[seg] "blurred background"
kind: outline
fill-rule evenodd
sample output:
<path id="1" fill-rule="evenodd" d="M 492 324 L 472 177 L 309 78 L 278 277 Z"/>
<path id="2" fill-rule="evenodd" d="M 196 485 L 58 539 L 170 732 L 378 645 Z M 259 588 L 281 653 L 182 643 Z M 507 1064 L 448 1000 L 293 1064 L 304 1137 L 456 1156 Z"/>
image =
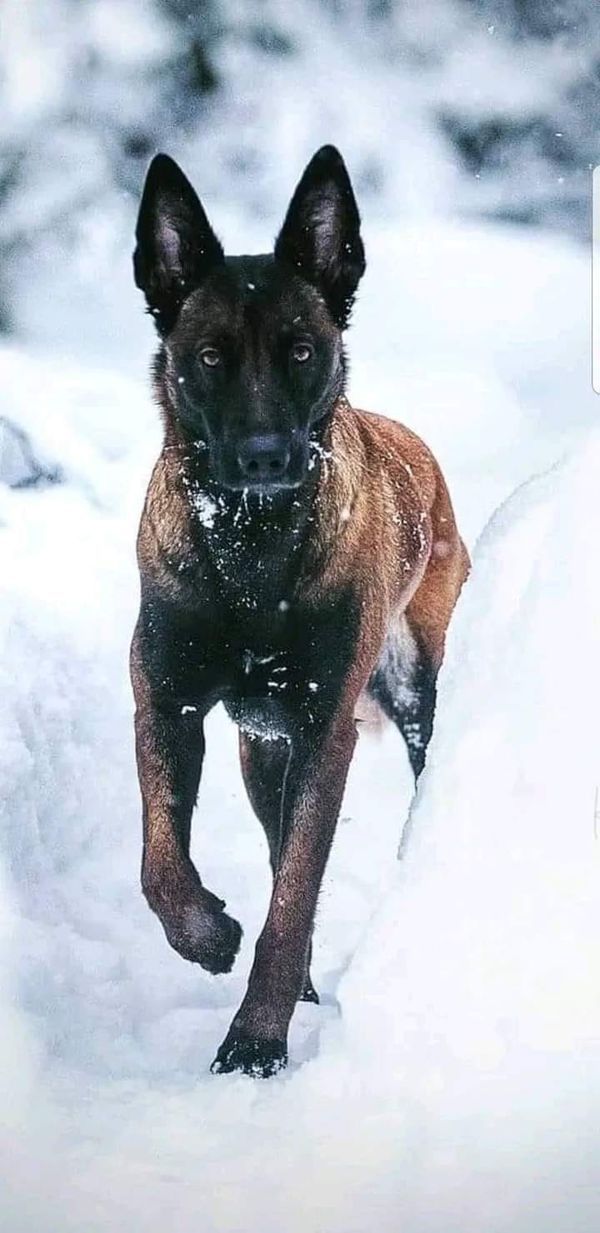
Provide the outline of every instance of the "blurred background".
<path id="1" fill-rule="evenodd" d="M 590 167 L 600 160 L 600 7 L 591 0 L 207 0 L 2 0 L 0 56 L 0 329 L 23 340 L 127 364 L 148 346 L 131 280 L 129 259 L 137 203 L 148 159 L 161 148 L 183 162 L 229 247 L 269 245 L 303 164 L 322 141 L 338 143 L 350 167 L 365 220 L 373 227 L 380 218 L 397 225 L 434 216 L 478 218 L 556 230 L 584 240 L 588 234 Z"/>

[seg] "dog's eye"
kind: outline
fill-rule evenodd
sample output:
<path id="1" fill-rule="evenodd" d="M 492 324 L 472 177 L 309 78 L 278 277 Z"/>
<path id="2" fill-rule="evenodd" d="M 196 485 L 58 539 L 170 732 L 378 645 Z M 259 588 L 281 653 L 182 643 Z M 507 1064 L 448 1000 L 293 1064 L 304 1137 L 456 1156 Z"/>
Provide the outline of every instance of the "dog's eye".
<path id="1" fill-rule="evenodd" d="M 221 357 L 216 348 L 210 347 L 204 347 L 200 352 L 200 357 L 202 364 L 209 368 L 215 368 L 221 363 Z"/>
<path id="2" fill-rule="evenodd" d="M 313 354 L 313 349 L 310 344 L 297 342 L 293 344 L 291 348 L 291 357 L 296 362 L 302 364 L 311 359 Z"/>

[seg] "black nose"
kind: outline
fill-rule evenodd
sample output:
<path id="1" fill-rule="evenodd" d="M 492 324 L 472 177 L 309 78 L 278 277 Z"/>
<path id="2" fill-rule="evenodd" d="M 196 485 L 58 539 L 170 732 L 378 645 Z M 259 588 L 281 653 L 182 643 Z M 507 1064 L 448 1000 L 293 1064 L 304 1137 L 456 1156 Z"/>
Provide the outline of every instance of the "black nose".
<path id="1" fill-rule="evenodd" d="M 276 481 L 284 476 L 290 459 L 290 450 L 286 438 L 279 434 L 252 435 L 238 446 L 238 461 L 242 474 L 250 481 L 261 482 Z"/>

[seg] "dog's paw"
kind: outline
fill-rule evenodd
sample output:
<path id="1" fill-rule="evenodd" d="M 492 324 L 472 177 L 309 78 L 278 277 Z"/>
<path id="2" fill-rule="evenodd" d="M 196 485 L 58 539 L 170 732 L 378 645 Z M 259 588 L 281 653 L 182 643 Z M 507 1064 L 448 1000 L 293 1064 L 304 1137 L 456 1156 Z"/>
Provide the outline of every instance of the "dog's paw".
<path id="1" fill-rule="evenodd" d="M 285 1041 L 275 1040 L 263 1040 L 249 1036 L 240 1032 L 228 1036 L 220 1047 L 211 1066 L 212 1073 L 223 1074 L 238 1072 L 254 1077 L 269 1078 L 284 1069 L 288 1060 L 287 1045 Z"/>
<path id="2" fill-rule="evenodd" d="M 220 908 L 216 910 L 197 903 L 191 903 L 180 910 L 175 918 L 162 921 L 169 944 L 186 960 L 197 963 L 212 974 L 228 973 L 232 968 L 240 946 L 242 931 L 240 924 Z"/>

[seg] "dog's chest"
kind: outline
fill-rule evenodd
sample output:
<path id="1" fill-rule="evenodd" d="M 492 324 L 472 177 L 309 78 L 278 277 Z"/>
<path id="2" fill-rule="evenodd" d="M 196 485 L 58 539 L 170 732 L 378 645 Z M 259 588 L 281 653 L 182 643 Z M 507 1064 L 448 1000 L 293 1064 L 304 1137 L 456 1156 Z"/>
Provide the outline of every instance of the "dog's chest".
<path id="1" fill-rule="evenodd" d="M 289 739 L 291 735 L 289 717 L 289 701 L 294 689 L 288 656 L 280 652 L 270 651 L 265 646 L 259 651 L 244 648 L 237 654 L 230 688 L 223 701 L 230 716 L 246 734 L 268 740 Z"/>
<path id="2" fill-rule="evenodd" d="M 230 684 L 223 699 L 225 707 L 230 716 L 247 735 L 265 740 L 291 739 L 293 735 L 293 723 L 302 713 L 309 717 L 310 701 L 318 688 L 317 682 L 308 681 L 302 666 L 287 649 L 274 649 L 264 645 L 258 649 L 245 647 L 237 652 L 231 666 Z"/>
<path id="3" fill-rule="evenodd" d="M 242 614 L 258 614 L 263 623 L 270 624 L 285 609 L 301 543 L 301 530 L 294 517 L 295 509 L 287 510 L 279 516 L 269 508 L 268 499 L 242 493 L 235 501 L 200 489 L 189 491 L 192 519 L 201 547 L 201 555 L 207 559 L 212 570 L 215 597 Z"/>

